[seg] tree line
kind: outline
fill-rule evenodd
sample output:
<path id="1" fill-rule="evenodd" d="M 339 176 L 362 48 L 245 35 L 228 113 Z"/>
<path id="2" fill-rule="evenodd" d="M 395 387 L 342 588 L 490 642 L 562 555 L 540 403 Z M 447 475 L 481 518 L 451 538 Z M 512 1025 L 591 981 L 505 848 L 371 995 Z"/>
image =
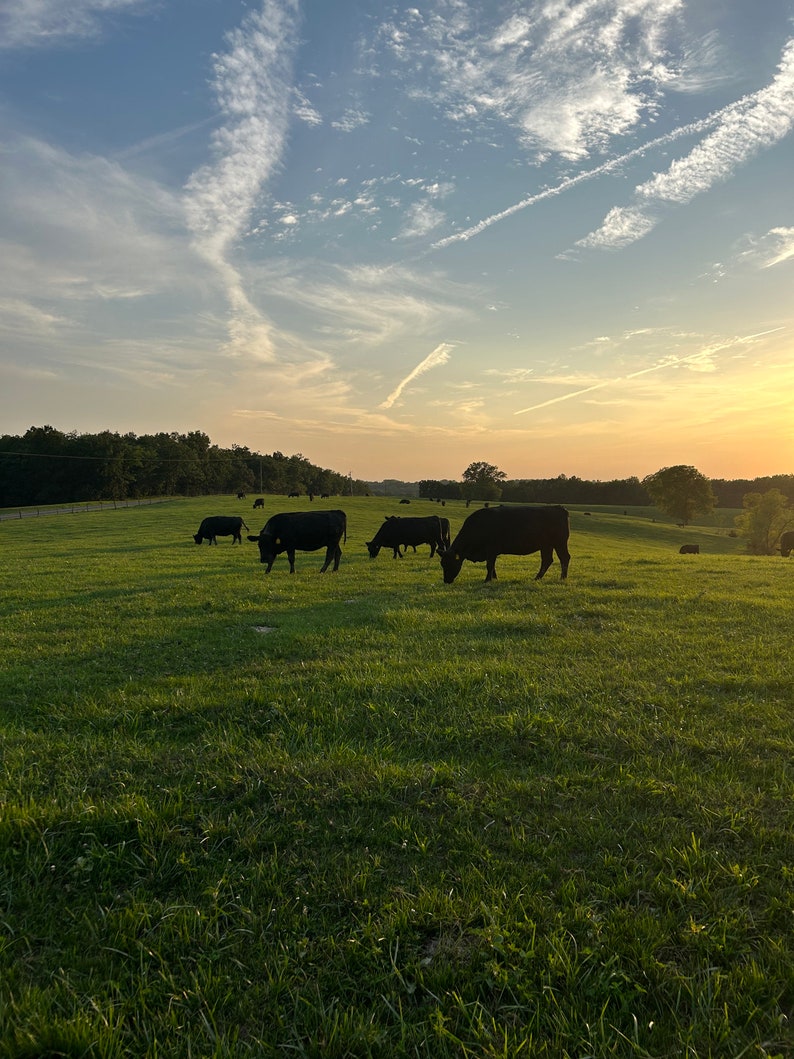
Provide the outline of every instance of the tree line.
<path id="1" fill-rule="evenodd" d="M 318 467 L 300 454 L 287 456 L 277 451 L 270 454 L 257 453 L 244 446 L 221 447 L 211 443 L 209 436 L 198 430 L 187 433 L 164 432 L 148 435 L 122 434 L 106 431 L 95 434 L 64 433 L 50 426 L 30 427 L 23 436 L 6 435 L 0 436 L 0 507 L 17 507 L 101 500 L 135 499 L 157 496 L 191 496 L 240 492 L 287 493 L 292 492 L 337 495 L 364 495 L 369 491 L 365 483 L 328 469 Z"/>
<path id="2" fill-rule="evenodd" d="M 619 506 L 655 506 L 658 500 L 652 488 L 647 487 L 656 476 L 649 476 L 641 480 L 636 477 L 604 481 L 583 479 L 562 474 L 553 478 L 521 479 L 508 480 L 506 475 L 490 464 L 478 463 L 469 465 L 460 481 L 422 480 L 419 484 L 419 496 L 432 499 L 461 499 L 509 503 L 576 504 Z M 741 508 L 748 493 L 764 493 L 775 489 L 794 503 L 794 475 L 776 475 L 749 479 L 709 479 L 716 507 Z"/>

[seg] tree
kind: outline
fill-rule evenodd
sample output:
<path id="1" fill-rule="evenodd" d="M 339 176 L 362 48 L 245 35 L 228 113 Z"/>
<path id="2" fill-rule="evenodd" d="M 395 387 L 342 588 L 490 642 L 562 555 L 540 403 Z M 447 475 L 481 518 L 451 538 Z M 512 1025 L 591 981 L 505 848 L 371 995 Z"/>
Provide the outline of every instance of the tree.
<path id="1" fill-rule="evenodd" d="M 473 499 L 484 500 L 497 500 L 501 497 L 502 489 L 502 482 L 507 478 L 506 474 L 495 466 L 484 461 L 472 462 L 463 473 L 462 493 L 467 502 Z"/>
<path id="2" fill-rule="evenodd" d="M 763 555 L 771 555 L 777 549 L 782 533 L 794 525 L 794 510 L 789 506 L 787 497 L 778 489 L 771 489 L 764 493 L 752 492 L 745 494 L 743 498 L 744 512 L 735 519 L 739 531 L 747 540 L 747 547 L 750 554 Z"/>
<path id="3" fill-rule="evenodd" d="M 714 508 L 716 501 L 709 480 L 692 466 L 677 465 L 664 468 L 644 478 L 642 483 L 656 507 L 675 519 L 678 524 L 688 525 L 695 516 L 708 513 Z"/>

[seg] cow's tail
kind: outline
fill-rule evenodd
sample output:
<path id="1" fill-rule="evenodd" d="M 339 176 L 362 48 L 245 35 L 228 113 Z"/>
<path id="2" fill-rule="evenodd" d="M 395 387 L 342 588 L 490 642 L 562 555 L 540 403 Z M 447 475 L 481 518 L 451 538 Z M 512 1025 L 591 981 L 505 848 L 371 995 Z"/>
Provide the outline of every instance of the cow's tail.
<path id="1" fill-rule="evenodd" d="M 249 528 L 241 517 L 241 521 L 243 528 L 250 532 Z"/>

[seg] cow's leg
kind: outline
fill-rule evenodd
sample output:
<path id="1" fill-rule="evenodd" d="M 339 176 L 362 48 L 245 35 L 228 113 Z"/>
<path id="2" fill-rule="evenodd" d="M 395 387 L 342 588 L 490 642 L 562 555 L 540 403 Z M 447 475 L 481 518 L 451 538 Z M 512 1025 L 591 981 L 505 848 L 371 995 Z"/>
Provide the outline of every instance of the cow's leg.
<path id="1" fill-rule="evenodd" d="M 266 574 L 270 573 L 273 566 L 274 561 L 275 557 L 269 561 L 266 567 Z"/>
<path id="2" fill-rule="evenodd" d="M 535 579 L 538 580 L 542 578 L 553 562 L 553 548 L 550 546 L 545 546 L 540 549 L 541 553 L 541 565 Z"/>
<path id="3" fill-rule="evenodd" d="M 338 571 L 339 566 L 341 559 L 341 548 L 337 542 L 334 551 L 334 563 L 333 570 L 334 572 Z"/>
<path id="4" fill-rule="evenodd" d="M 334 545 L 327 546 L 325 560 L 321 568 L 320 572 L 322 573 L 326 572 L 329 565 L 334 557 L 334 553 L 335 547 Z"/>
<path id="5" fill-rule="evenodd" d="M 294 575 L 295 569 L 295 548 L 291 549 L 287 549 L 287 554 L 289 562 L 290 568 L 290 573 Z"/>
<path id="6" fill-rule="evenodd" d="M 431 548 L 430 557 L 433 558 L 436 552 L 437 542 L 431 540 L 430 545 Z"/>
<path id="7" fill-rule="evenodd" d="M 561 580 L 565 580 L 567 577 L 568 568 L 570 560 L 570 554 L 566 547 L 561 548 L 555 548 L 558 557 L 561 565 Z"/>
<path id="8" fill-rule="evenodd" d="M 495 566 L 497 555 L 487 557 L 486 564 L 486 577 L 485 579 L 486 583 L 497 579 L 497 576 Z"/>

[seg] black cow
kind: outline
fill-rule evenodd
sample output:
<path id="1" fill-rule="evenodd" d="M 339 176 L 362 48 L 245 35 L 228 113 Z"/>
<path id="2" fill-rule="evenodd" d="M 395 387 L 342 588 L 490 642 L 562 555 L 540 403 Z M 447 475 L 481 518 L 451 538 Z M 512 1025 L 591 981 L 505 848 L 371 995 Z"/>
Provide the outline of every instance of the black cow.
<path id="1" fill-rule="evenodd" d="M 444 582 L 448 584 L 455 580 L 465 559 L 474 562 L 486 562 L 486 582 L 496 579 L 495 561 L 500 554 L 526 555 L 537 551 L 541 552 L 541 565 L 535 579 L 541 579 L 553 561 L 553 552 L 557 553 L 561 566 L 561 579 L 566 579 L 570 558 L 567 545 L 569 534 L 569 514 L 562 506 L 536 507 L 500 507 L 477 510 L 467 517 L 455 539 L 441 557 Z"/>
<path id="2" fill-rule="evenodd" d="M 410 504 L 411 502 L 408 498 L 404 498 L 399 501 L 399 504 Z"/>
<path id="3" fill-rule="evenodd" d="M 257 498 L 254 502 L 253 509 L 264 508 L 264 498 Z"/>
<path id="4" fill-rule="evenodd" d="M 207 539 L 210 545 L 217 544 L 217 536 L 232 535 L 232 543 L 242 543 L 241 528 L 249 529 L 240 516 L 211 516 L 204 519 L 201 523 L 198 531 L 194 536 L 195 544 L 201 544 L 203 540 Z"/>
<path id="5" fill-rule="evenodd" d="M 240 500 L 247 498 L 245 492 L 239 491 L 237 494 L 237 499 Z"/>
<path id="6" fill-rule="evenodd" d="M 341 555 L 340 540 L 346 540 L 346 513 L 340 510 L 279 513 L 270 518 L 258 536 L 249 535 L 248 539 L 259 545 L 260 563 L 267 563 L 266 574 L 270 572 L 276 557 L 283 552 L 287 553 L 291 573 L 295 572 L 295 554 L 296 550 L 311 551 L 326 547 L 326 557 L 320 572 L 325 572 L 332 561 L 334 571 L 338 570 Z"/>
<path id="7" fill-rule="evenodd" d="M 784 558 L 788 558 L 794 548 L 794 529 L 783 533 L 780 540 L 780 548 L 781 554 Z"/>
<path id="8" fill-rule="evenodd" d="M 298 498 L 301 494 L 297 491 L 291 491 L 287 494 L 289 498 Z"/>
<path id="9" fill-rule="evenodd" d="M 386 518 L 372 540 L 366 543 L 371 560 L 376 557 L 382 547 L 393 549 L 393 558 L 402 558 L 401 546 L 415 546 L 419 544 L 430 544 L 432 558 L 438 548 L 439 552 L 444 551 L 444 542 L 441 521 L 438 516 L 414 517 L 403 517 L 391 516 Z"/>
<path id="10" fill-rule="evenodd" d="M 700 548 L 698 544 L 683 544 L 679 550 L 679 554 L 700 554 Z"/>

